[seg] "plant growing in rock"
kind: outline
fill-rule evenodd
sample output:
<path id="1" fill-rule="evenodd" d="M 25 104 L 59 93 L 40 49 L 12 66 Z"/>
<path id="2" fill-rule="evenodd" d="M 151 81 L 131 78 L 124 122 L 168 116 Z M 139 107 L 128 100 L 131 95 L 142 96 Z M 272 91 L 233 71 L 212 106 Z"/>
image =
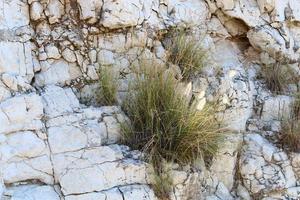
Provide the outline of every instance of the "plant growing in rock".
<path id="1" fill-rule="evenodd" d="M 102 105 L 107 105 L 107 106 L 116 104 L 117 102 L 117 88 L 118 90 L 117 78 L 115 74 L 114 74 L 112 70 L 106 67 L 103 67 L 99 72 L 99 88 L 100 88 L 97 94 L 97 101 Z"/>
<path id="2" fill-rule="evenodd" d="M 195 36 L 188 36 L 185 32 L 181 30 L 173 31 L 171 34 L 172 41 L 170 42 L 173 44 L 168 45 L 168 51 L 169 53 L 168 60 L 177 65 L 181 68 L 182 74 L 183 79 L 188 79 L 190 78 L 201 70 L 204 66 L 205 61 L 207 60 L 207 53 L 200 41 L 195 38 Z"/>
<path id="3" fill-rule="evenodd" d="M 295 99 L 293 105 L 293 111 L 288 119 L 283 120 L 282 125 L 282 130 L 281 141 L 283 145 L 287 147 L 291 150 L 293 151 L 300 152 L 300 94 L 299 92 L 295 95 Z"/>
<path id="4" fill-rule="evenodd" d="M 205 107 L 202 111 L 198 111 L 190 106 L 185 97 L 178 93 L 176 89 L 178 83 L 171 74 L 164 72 L 163 68 L 152 66 L 148 67 L 141 73 L 136 76 L 135 81 L 132 85 L 126 100 L 124 101 L 123 108 L 132 122 L 122 126 L 123 138 L 125 143 L 135 149 L 141 150 L 145 152 L 149 160 L 153 165 L 156 172 L 160 174 L 162 168 L 161 164 L 163 159 L 169 162 L 176 162 L 180 164 L 186 164 L 190 163 L 196 158 L 200 156 L 205 156 L 212 155 L 217 151 L 218 145 L 222 137 L 220 126 L 215 119 L 213 107 L 209 106 Z"/>
<path id="5" fill-rule="evenodd" d="M 277 63 L 267 65 L 263 65 L 261 69 L 261 74 L 264 79 L 266 82 L 268 88 L 273 92 L 277 94 L 281 94 L 285 92 L 287 89 L 289 84 L 298 84 L 299 80 L 295 75 L 292 70 L 278 62 L 275 62 Z"/>
<path id="6" fill-rule="evenodd" d="M 296 152 L 300 152 L 300 119 L 291 118 L 283 121 L 282 128 L 281 143 L 285 146 L 289 148 L 291 150 Z"/>

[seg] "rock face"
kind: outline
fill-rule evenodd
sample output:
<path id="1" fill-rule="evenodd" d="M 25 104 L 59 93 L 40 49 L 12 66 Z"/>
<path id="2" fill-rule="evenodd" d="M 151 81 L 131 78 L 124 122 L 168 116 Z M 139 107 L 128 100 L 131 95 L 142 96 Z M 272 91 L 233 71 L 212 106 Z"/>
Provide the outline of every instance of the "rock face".
<path id="1" fill-rule="evenodd" d="M 128 119 L 119 106 L 100 106 L 96 97 L 98 88 L 99 70 L 103 67 L 109 68 L 117 74 L 118 90 L 118 102 L 122 102 L 137 66 L 150 59 L 155 63 L 168 63 L 175 74 L 180 74 L 180 67 L 169 62 L 167 49 L 168 39 L 164 33 L 176 28 L 189 29 L 189 33 L 200 39 L 209 56 L 201 73 L 182 85 L 182 91 L 200 111 L 207 103 L 218 102 L 217 118 L 226 125 L 227 132 L 217 154 L 205 165 L 203 160 L 195 161 L 194 165 L 185 167 L 172 166 L 170 172 L 173 182 L 170 198 L 176 200 L 221 199 L 225 200 L 238 199 L 300 199 L 300 154 L 296 152 L 288 152 L 277 143 L 281 126 L 280 121 L 290 115 L 293 98 L 291 93 L 277 95 L 270 92 L 260 74 L 262 65 L 279 63 L 299 75 L 300 49 L 300 3 L 296 0 L 115 0 L 4 0 L 0 5 L 0 195 L 5 200 L 150 200 L 157 200 L 152 185 L 153 177 L 151 165 L 141 159 L 142 154 L 120 144 L 121 134 L 120 124 Z M 289 91 L 296 91 L 297 85 L 289 84 Z"/>

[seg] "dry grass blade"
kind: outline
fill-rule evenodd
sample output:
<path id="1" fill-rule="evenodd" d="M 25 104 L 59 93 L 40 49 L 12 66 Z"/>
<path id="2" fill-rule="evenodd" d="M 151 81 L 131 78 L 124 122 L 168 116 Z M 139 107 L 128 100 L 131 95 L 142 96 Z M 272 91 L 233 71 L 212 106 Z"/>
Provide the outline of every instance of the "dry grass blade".
<path id="1" fill-rule="evenodd" d="M 299 79 L 294 73 L 288 66 L 281 65 L 280 63 L 273 63 L 275 64 L 266 65 L 262 66 L 262 75 L 266 82 L 267 86 L 270 90 L 271 91 L 276 94 L 280 94 L 285 93 L 287 89 L 289 84 L 298 84 L 299 80 Z"/>
<path id="2" fill-rule="evenodd" d="M 97 98 L 99 104 L 108 106 L 113 105 L 115 105 L 117 102 L 117 91 L 118 87 L 117 83 L 117 79 L 115 75 L 111 69 L 104 67 L 100 70 L 99 75 L 99 86 L 100 90 L 98 91 Z"/>
<path id="3" fill-rule="evenodd" d="M 298 119 L 288 119 L 283 122 L 282 130 L 282 134 L 281 141 L 284 146 L 289 147 L 287 148 L 295 152 L 300 152 L 300 120 Z"/>
<path id="4" fill-rule="evenodd" d="M 283 120 L 282 125 L 282 129 L 281 134 L 282 132 L 281 139 L 281 143 L 285 146 L 290 150 L 297 152 L 300 152 L 300 94 L 299 92 L 295 94 L 295 99 L 293 105 L 293 111 L 288 119 Z"/>
<path id="5" fill-rule="evenodd" d="M 190 78 L 197 73 L 199 73 L 204 66 L 205 61 L 207 58 L 207 53 L 200 42 L 195 39 L 195 37 L 189 36 L 186 35 L 186 32 L 182 31 L 178 31 L 176 32 L 175 33 L 175 37 L 173 37 L 172 45 L 168 48 L 169 54 L 170 52 L 169 59 L 170 61 L 180 67 L 182 72 L 182 76 L 185 80 Z"/>

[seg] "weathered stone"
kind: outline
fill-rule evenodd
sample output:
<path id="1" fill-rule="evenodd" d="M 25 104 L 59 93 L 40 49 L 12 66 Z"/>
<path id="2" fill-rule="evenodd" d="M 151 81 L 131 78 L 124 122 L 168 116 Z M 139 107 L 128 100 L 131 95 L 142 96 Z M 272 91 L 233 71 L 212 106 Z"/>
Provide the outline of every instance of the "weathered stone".
<path id="1" fill-rule="evenodd" d="M 292 187 L 296 185 L 296 179 L 289 160 L 284 152 L 282 152 L 274 146 L 261 136 L 257 134 L 248 134 L 245 139 L 246 144 L 243 148 L 240 160 L 240 172 L 243 179 L 243 184 L 252 194 L 256 194 L 263 191 L 263 192 L 268 193 L 274 191 L 280 191 Z M 283 154 L 279 159 L 274 159 L 278 153 Z"/>
<path id="2" fill-rule="evenodd" d="M 0 133 L 5 133 L 14 132 L 22 130 L 38 130 L 44 127 L 43 126 L 40 120 L 43 114 L 43 107 L 41 99 L 38 95 L 34 94 L 26 95 L 11 98 L 4 101 L 0 104 Z"/>
<path id="3" fill-rule="evenodd" d="M 50 24 L 51 24 L 59 22 L 60 19 L 64 13 L 64 6 L 61 1 L 57 0 L 50 0 L 45 11 L 45 13 L 48 18 Z"/>
<path id="4" fill-rule="evenodd" d="M 139 24 L 141 24 L 144 19 L 143 8 L 143 4 L 138 0 L 128 0 L 130 1 L 122 0 L 115 1 L 111 0 L 104 0 L 103 3 L 101 21 L 100 21 L 103 26 L 108 28 L 111 29 L 121 28 L 135 26 Z"/>
<path id="5" fill-rule="evenodd" d="M 74 63 L 67 63 L 64 59 L 60 59 L 55 61 L 51 64 L 47 63 L 42 64 L 42 70 L 34 76 L 36 77 L 35 82 L 38 86 L 42 86 L 52 84 L 57 84 L 64 85 L 68 83 L 72 80 L 77 78 L 82 75 L 82 74 L 78 66 Z"/>
<path id="6" fill-rule="evenodd" d="M 13 200 L 36 200 L 40 199 L 47 200 L 60 200 L 60 198 L 53 187 L 49 186 L 31 185 L 20 185 L 22 186 L 17 186 L 9 188 L 7 190 L 4 195 L 4 198 L 9 198 Z"/>
<path id="7" fill-rule="evenodd" d="M 45 88 L 45 92 L 42 94 L 44 106 L 45 108 L 45 114 L 49 117 L 56 117 L 64 114 L 71 113 L 79 108 L 79 104 L 78 100 L 70 88 L 68 89 L 64 89 L 57 86 L 51 85 L 50 85 Z"/>
<path id="8" fill-rule="evenodd" d="M 17 42 L 6 42 L 2 41 L 1 43 L 0 41 L 0 73 L 4 73 L 5 72 L 13 74 L 19 75 L 25 78 L 30 82 L 34 74 L 33 71 L 32 62 L 32 58 L 30 45 L 25 43 L 25 44 Z"/>
<path id="9" fill-rule="evenodd" d="M 211 168 L 210 168 L 212 173 L 224 184 L 227 189 L 231 190 L 233 186 L 236 172 L 237 157 L 242 143 L 242 135 L 238 134 L 226 134 L 224 141 L 225 141 L 222 145 L 217 154 L 214 158 L 212 162 Z"/>
<path id="10" fill-rule="evenodd" d="M 30 5 L 30 18 L 35 21 L 36 21 L 42 18 L 43 16 L 43 6 L 39 3 L 41 2 L 35 1 Z"/>
<path id="11" fill-rule="evenodd" d="M 80 7 L 80 17 L 81 19 L 86 21 L 90 24 L 93 24 L 97 22 L 100 18 L 100 12 L 102 7 L 103 1 L 101 0 L 87 0 L 89 1 L 83 0 L 77 0 L 78 3 Z"/>
<path id="12" fill-rule="evenodd" d="M 64 195 L 77 194 L 105 190 L 117 186 L 128 184 L 140 183 L 141 184 L 145 183 L 146 171 L 145 164 L 132 160 L 120 160 L 123 158 L 122 151 L 114 146 L 108 147 L 100 147 L 82 151 L 58 154 L 53 157 L 55 176 L 56 180 L 60 182 Z"/>
<path id="13" fill-rule="evenodd" d="M 47 55 L 48 58 L 59 59 L 61 56 L 58 49 L 55 45 L 49 44 L 51 45 L 47 45 L 45 48 L 45 51 Z"/>
<path id="14" fill-rule="evenodd" d="M 28 4 L 25 2 L 21 0 L 13 0 L 9 1 L 5 1 L 1 3 L 0 8 L 0 29 L 10 29 L 17 28 L 23 26 L 25 26 L 29 24 L 29 19 Z"/>
<path id="15" fill-rule="evenodd" d="M 265 121 L 278 120 L 285 119 L 289 117 L 291 113 L 293 99 L 292 98 L 288 96 L 284 96 L 280 95 L 281 96 L 277 96 L 273 97 L 271 96 L 266 99 L 262 107 L 262 112 L 261 119 Z"/>
<path id="16" fill-rule="evenodd" d="M 74 52 L 68 48 L 66 48 L 62 53 L 63 58 L 68 62 L 69 62 L 71 63 L 76 62 L 77 58 L 76 60 L 76 56 Z"/>
<path id="17" fill-rule="evenodd" d="M 11 162 L 7 163 L 2 166 L 4 183 L 8 183 L 8 184 L 12 183 L 25 181 L 28 180 L 37 180 L 47 184 L 53 184 L 53 172 L 52 165 L 50 161 L 50 158 L 46 155 L 42 156 L 29 159 L 25 159 L 17 162 Z"/>

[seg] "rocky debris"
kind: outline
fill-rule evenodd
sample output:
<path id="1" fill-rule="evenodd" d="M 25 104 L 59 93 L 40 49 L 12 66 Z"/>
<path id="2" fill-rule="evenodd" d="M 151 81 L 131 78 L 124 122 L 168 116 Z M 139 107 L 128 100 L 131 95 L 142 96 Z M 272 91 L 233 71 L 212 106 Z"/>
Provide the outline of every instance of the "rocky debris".
<path id="1" fill-rule="evenodd" d="M 273 192 L 283 191 L 286 189 L 296 186 L 296 178 L 290 161 L 286 153 L 277 148 L 271 144 L 265 139 L 261 136 L 257 134 L 247 134 L 245 137 L 245 145 L 242 150 L 241 155 L 239 166 L 241 175 L 242 176 L 243 184 L 251 194 L 255 194 L 262 193 L 267 194 Z"/>

